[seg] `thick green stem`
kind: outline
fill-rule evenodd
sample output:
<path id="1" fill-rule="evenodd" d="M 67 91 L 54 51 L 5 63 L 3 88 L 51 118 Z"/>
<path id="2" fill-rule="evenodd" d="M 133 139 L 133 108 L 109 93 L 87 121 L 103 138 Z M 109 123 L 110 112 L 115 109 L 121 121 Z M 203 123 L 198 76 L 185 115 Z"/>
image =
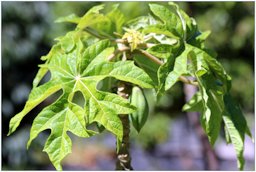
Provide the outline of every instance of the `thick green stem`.
<path id="1" fill-rule="evenodd" d="M 121 143 L 117 140 L 117 145 L 119 148 L 117 155 L 116 170 L 133 170 L 133 169 L 131 165 L 131 158 L 129 152 L 129 140 L 130 128 L 129 117 L 128 115 L 120 114 L 119 115 L 121 122 L 122 120 L 123 130 L 123 137 Z M 130 90 L 126 84 L 124 83 L 120 83 L 118 87 L 118 95 L 122 96 L 124 98 L 128 99 L 128 98 L 130 94 Z"/>

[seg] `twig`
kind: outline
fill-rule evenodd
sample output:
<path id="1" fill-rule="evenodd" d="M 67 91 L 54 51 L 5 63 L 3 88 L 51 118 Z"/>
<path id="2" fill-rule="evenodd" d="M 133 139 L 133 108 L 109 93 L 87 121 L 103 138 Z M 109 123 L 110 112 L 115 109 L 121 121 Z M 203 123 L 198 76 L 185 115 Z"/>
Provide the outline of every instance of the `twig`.
<path id="1" fill-rule="evenodd" d="M 114 59 L 117 55 L 118 54 L 122 52 L 124 52 L 130 50 L 130 48 L 125 46 L 119 46 L 117 50 L 113 51 L 115 52 L 113 53 L 107 57 L 108 61 L 110 61 Z"/>
<path id="2" fill-rule="evenodd" d="M 110 54 L 107 58 L 108 61 L 110 61 L 114 59 L 120 51 L 119 50 L 115 50 L 114 53 Z"/>
<path id="3" fill-rule="evenodd" d="M 122 35 L 116 32 L 113 32 L 113 34 L 119 37 L 122 37 Z"/>
<path id="4" fill-rule="evenodd" d="M 138 49 L 136 50 L 138 51 L 150 59 L 156 63 L 160 65 L 163 65 L 163 62 L 156 57 L 144 50 Z"/>
<path id="5" fill-rule="evenodd" d="M 122 39 L 115 39 L 114 42 L 119 43 L 125 44 L 128 43 L 126 40 Z"/>
<path id="6" fill-rule="evenodd" d="M 180 75 L 179 80 L 187 84 L 194 85 L 194 86 L 198 86 L 198 83 L 191 80 L 183 76 L 181 76 Z"/>
<path id="7" fill-rule="evenodd" d="M 102 39 L 106 39 L 106 37 L 104 37 L 98 33 L 94 30 L 90 29 L 92 28 L 87 27 L 83 29 L 85 30 L 85 31 L 94 36 L 97 38 Z"/>
<path id="8" fill-rule="evenodd" d="M 127 59 L 126 52 L 125 51 L 123 52 L 122 61 L 126 61 Z"/>

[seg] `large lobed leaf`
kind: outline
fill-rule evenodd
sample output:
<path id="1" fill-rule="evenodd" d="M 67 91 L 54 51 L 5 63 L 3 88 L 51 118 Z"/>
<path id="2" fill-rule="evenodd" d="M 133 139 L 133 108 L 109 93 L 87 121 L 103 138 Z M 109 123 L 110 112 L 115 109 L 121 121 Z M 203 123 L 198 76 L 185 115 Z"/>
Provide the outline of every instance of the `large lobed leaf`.
<path id="1" fill-rule="evenodd" d="M 150 25 L 144 28 L 144 33 L 148 33 L 152 32 L 159 35 L 154 35 L 155 39 L 160 42 L 160 44 L 150 48 L 147 51 L 159 58 L 163 58 L 167 59 L 164 64 L 159 67 L 158 72 L 158 81 L 159 79 L 158 93 L 159 95 L 165 90 L 169 89 L 178 81 L 181 76 L 189 73 L 187 65 L 188 63 L 187 57 L 190 50 L 189 46 L 187 49 L 185 42 L 191 39 L 195 36 L 198 31 L 195 21 L 191 18 L 182 10 L 174 3 L 169 3 L 169 9 L 168 7 L 156 4 L 150 4 L 150 9 L 155 16 L 160 19 L 164 24 L 158 23 L 154 25 Z M 163 36 L 166 39 L 159 39 L 158 36 Z"/>
<path id="2" fill-rule="evenodd" d="M 77 24 L 77 29 L 87 29 L 92 28 L 99 33 L 99 35 L 103 36 L 104 37 L 111 37 L 114 35 L 114 31 L 121 34 L 123 32 L 122 29 L 123 26 L 126 21 L 126 19 L 124 15 L 118 8 L 119 4 L 114 4 L 111 11 L 106 14 L 101 13 L 101 12 L 104 8 L 105 4 L 101 4 L 93 7 L 89 10 L 81 17 L 79 17 L 74 14 L 69 15 L 65 17 L 62 17 L 56 20 L 56 22 L 69 22 Z"/>
<path id="3" fill-rule="evenodd" d="M 44 151 L 48 154 L 50 159 L 57 170 L 62 170 L 60 163 L 67 154 L 71 152 L 71 140 L 67 134 L 67 130 L 81 137 L 89 137 L 97 133 L 86 129 L 86 125 L 96 122 L 103 126 L 108 130 L 117 136 L 118 140 L 122 140 L 123 126 L 117 114 L 128 114 L 133 112 L 137 109 L 130 104 L 127 100 L 115 94 L 98 90 L 97 85 L 100 81 L 107 77 L 113 77 L 120 80 L 138 85 L 145 88 L 152 88 L 153 83 L 149 76 L 141 69 L 134 65 L 134 62 L 130 61 L 108 62 L 107 57 L 114 52 L 114 48 L 110 46 L 109 41 L 105 40 L 99 41 L 88 47 L 87 48 L 78 35 L 82 35 L 80 30 L 71 32 L 60 38 L 58 42 L 47 56 L 45 64 L 41 65 L 38 73 L 34 81 L 34 86 L 31 92 L 28 100 L 23 110 L 11 119 L 10 124 L 9 134 L 13 133 L 19 125 L 24 116 L 36 106 L 57 91 L 62 90 L 62 95 L 52 104 L 43 109 L 36 117 L 31 128 L 30 137 L 28 143 L 28 147 L 38 134 L 46 129 L 50 129 L 51 133 L 45 144 Z M 81 92 L 85 100 L 84 106 L 82 107 L 72 101 L 76 91 Z M 42 85 L 38 86 L 38 84 L 48 70 L 51 74 L 51 80 Z"/>
<path id="4" fill-rule="evenodd" d="M 188 58 L 191 62 L 190 70 L 197 79 L 199 86 L 199 91 L 185 106 L 184 104 L 183 110 L 190 111 L 196 111 L 201 112 L 201 123 L 207 134 L 210 142 L 213 146 L 219 134 L 221 126 L 221 122 L 224 121 L 225 127 L 225 131 L 227 143 L 233 143 L 237 156 L 239 169 L 243 169 L 244 163 L 243 153 L 244 147 L 244 140 L 245 134 L 251 135 L 247 125 L 246 121 L 240 108 L 232 99 L 229 92 L 231 88 L 231 80 L 219 62 L 207 53 L 201 49 L 187 44 L 186 47 L 190 49 L 190 53 L 188 54 Z"/>

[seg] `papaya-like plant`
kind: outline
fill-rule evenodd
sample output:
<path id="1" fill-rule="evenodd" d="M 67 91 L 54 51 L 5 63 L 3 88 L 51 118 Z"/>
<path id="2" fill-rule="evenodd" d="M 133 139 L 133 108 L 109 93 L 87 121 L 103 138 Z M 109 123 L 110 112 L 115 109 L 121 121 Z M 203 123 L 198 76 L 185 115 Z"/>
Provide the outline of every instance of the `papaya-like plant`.
<path id="1" fill-rule="evenodd" d="M 73 14 L 58 19 L 57 22 L 70 22 L 76 24 L 76 28 L 65 35 L 57 38 L 57 42 L 46 56 L 42 56 L 43 64 L 39 65 L 39 70 L 33 82 L 33 87 L 23 110 L 11 119 L 8 136 L 16 130 L 24 116 L 44 100 L 61 89 L 62 93 L 57 100 L 43 109 L 35 118 L 32 125 L 28 142 L 27 149 L 38 134 L 50 128 L 51 132 L 43 149 L 48 155 L 56 170 L 62 170 L 61 162 L 71 151 L 72 142 L 66 131 L 69 131 L 78 136 L 87 138 L 100 134 L 104 128 L 116 136 L 117 154 L 117 161 L 116 170 L 132 170 L 129 152 L 129 141 L 130 121 L 139 133 L 148 118 L 148 105 L 143 92 L 144 88 L 156 90 L 155 96 L 159 97 L 172 87 L 175 83 L 180 82 L 197 86 L 199 90 L 183 108 L 182 111 L 196 111 L 201 113 L 201 125 L 209 139 L 210 145 L 214 144 L 220 132 L 222 122 L 224 122 L 226 141 L 233 144 L 237 155 L 238 168 L 243 170 L 244 162 L 243 154 L 245 133 L 252 137 L 240 107 L 232 98 L 230 94 L 231 84 L 231 78 L 217 60 L 214 52 L 206 48 L 204 43 L 210 32 L 201 32 L 194 19 L 190 17 L 174 3 L 168 3 L 168 5 L 160 5 L 156 3 L 149 3 L 150 15 L 138 17 L 128 21 L 119 9 L 117 4 L 113 6 L 111 11 L 105 14 L 101 13 L 104 5 L 93 6 L 82 18 Z M 77 92 L 81 93 L 84 99 L 84 104 L 77 104 L 74 100 Z M 39 83 L 48 71 L 51 75 L 50 80 L 43 84 Z M 86 127 L 91 124 L 96 124 L 99 130 L 91 130 Z M 115 93 L 111 87 L 117 87 Z"/>

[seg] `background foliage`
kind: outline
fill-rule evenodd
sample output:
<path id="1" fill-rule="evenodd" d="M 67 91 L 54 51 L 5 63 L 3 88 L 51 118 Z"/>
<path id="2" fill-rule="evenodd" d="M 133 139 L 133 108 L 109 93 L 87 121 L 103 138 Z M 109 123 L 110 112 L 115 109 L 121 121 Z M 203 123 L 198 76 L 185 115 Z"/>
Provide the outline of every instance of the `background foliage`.
<path id="1" fill-rule="evenodd" d="M 25 118 L 17 133 L 7 138 L 8 124 L 11 117 L 22 109 L 32 85 L 32 81 L 37 71 L 37 65 L 40 64 L 40 56 L 47 54 L 50 48 L 53 43 L 53 39 L 61 35 L 75 26 L 67 24 L 57 24 L 53 21 L 59 17 L 74 13 L 80 16 L 93 6 L 102 3 L 99 2 L 2 2 L 2 168 L 6 170 L 31 169 L 53 169 L 46 155 L 40 152 L 45 140 L 47 131 L 39 136 L 27 153 L 26 146 L 29 130 L 32 120 L 42 107 L 51 100 L 45 101 L 34 110 Z M 254 2 L 182 2 L 178 3 L 189 15 L 194 17 L 198 23 L 199 28 L 203 31 L 208 30 L 213 31 L 206 44 L 209 48 L 215 49 L 219 55 L 220 60 L 233 79 L 233 84 L 232 93 L 240 103 L 252 128 L 254 125 L 254 25 Z M 184 96 L 182 92 L 182 88 L 179 84 L 174 87 L 165 95 L 161 99 L 156 105 L 155 110 L 151 109 L 150 118 L 145 126 L 139 135 L 134 131 L 132 134 L 134 142 L 134 154 L 140 157 L 144 157 L 144 163 L 134 165 L 134 168 L 140 169 L 159 170 L 183 170 L 187 167 L 189 169 L 200 170 L 201 166 L 193 165 L 189 166 L 187 161 L 186 166 L 182 165 L 185 157 L 190 157 L 179 151 L 176 156 L 182 156 L 183 158 L 175 158 L 175 152 L 169 152 L 168 156 L 159 155 L 166 148 L 175 147 L 174 140 L 174 130 L 181 138 L 183 130 L 179 129 L 186 120 L 183 114 L 179 113 L 184 102 Z M 75 143 L 74 154 L 80 150 L 86 149 L 97 139 L 104 140 L 105 144 L 99 145 L 90 152 L 84 152 L 84 154 L 75 155 L 78 162 L 72 156 L 67 157 L 66 165 L 64 169 L 68 170 L 73 161 L 74 169 L 90 169 L 94 170 L 107 169 L 115 169 L 107 165 L 114 157 L 114 140 L 111 136 L 106 135 L 107 138 L 97 138 L 89 140 L 80 140 Z M 125 13 L 127 18 L 132 18 L 149 12 L 147 2 L 122 2 L 120 5 L 121 10 Z M 179 160 L 180 166 L 173 163 L 167 165 L 151 166 L 145 162 L 147 158 L 162 160 L 161 163 Z M 255 161 L 249 156 L 246 157 L 247 162 L 245 169 L 254 169 L 253 162 Z M 97 156 L 97 151 L 102 153 L 104 160 L 92 159 Z M 234 163 L 231 165 L 229 170 L 236 169 L 235 156 L 233 156 Z M 155 105 L 155 101 L 148 95 L 151 105 Z M 140 152 L 136 147 L 143 147 L 146 151 Z M 111 7 L 111 2 L 107 2 L 107 9 Z M 223 163 L 222 168 L 224 171 L 226 167 Z M 80 163 L 82 159 L 86 163 Z M 220 146 L 216 145 L 218 151 Z M 83 167 L 81 164 L 87 164 Z M 189 125 L 185 125 L 189 129 Z M 85 143 L 85 147 L 81 146 Z M 69 164 L 67 162 L 72 159 Z M 224 157 L 219 156 L 220 159 Z"/>

